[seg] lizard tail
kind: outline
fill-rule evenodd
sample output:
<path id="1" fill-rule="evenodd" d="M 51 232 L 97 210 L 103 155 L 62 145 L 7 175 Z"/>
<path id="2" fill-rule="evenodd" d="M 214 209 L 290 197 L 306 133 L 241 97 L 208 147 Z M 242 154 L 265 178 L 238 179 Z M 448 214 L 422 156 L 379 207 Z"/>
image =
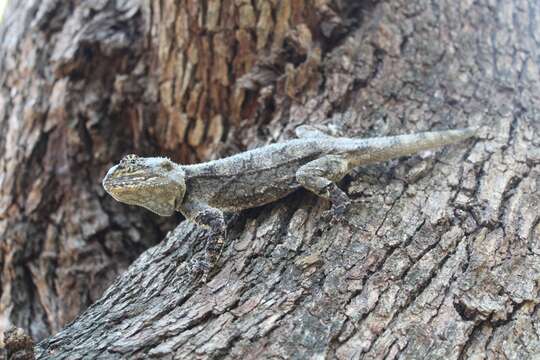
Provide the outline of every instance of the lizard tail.
<path id="1" fill-rule="evenodd" d="M 420 133 L 388 137 L 384 137 L 362 140 L 360 140 L 359 148 L 363 150 L 361 156 L 355 161 L 358 165 L 388 160 L 398 157 L 409 155 L 425 150 L 437 148 L 446 145 L 458 142 L 474 136 L 477 132 L 477 128 L 470 128 Z"/>

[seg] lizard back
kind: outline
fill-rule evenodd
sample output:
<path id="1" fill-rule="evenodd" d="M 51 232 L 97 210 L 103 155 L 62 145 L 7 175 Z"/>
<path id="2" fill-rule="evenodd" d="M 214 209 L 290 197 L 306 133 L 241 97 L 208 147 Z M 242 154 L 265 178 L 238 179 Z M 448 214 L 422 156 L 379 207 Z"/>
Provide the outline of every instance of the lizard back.
<path id="1" fill-rule="evenodd" d="M 296 139 L 288 141 L 265 146 L 225 158 L 204 163 L 185 166 L 187 193 L 190 197 L 207 202 L 211 206 L 230 211 L 234 211 L 263 205 L 283 197 L 289 194 L 300 186 L 296 180 L 296 171 L 303 165 L 327 153 L 330 146 L 328 139 Z"/>

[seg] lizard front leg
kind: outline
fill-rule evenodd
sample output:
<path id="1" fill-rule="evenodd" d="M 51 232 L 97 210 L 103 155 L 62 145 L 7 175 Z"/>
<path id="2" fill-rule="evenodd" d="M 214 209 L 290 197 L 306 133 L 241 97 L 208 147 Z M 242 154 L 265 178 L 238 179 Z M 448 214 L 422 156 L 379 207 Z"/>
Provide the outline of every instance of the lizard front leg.
<path id="1" fill-rule="evenodd" d="M 350 204 L 350 200 L 346 193 L 341 190 L 335 183 L 340 180 L 349 172 L 349 164 L 348 160 L 341 156 L 337 155 L 328 155 L 310 162 L 299 168 L 296 173 L 296 179 L 302 186 L 319 196 L 329 200 L 332 204 L 331 213 L 333 222 L 342 216 Z"/>
<path id="2" fill-rule="evenodd" d="M 196 203 L 194 204 L 186 204 L 179 210 L 190 220 L 198 225 L 208 229 L 210 233 L 205 246 L 205 253 L 203 259 L 197 259 L 192 261 L 192 271 L 197 272 L 202 272 L 203 276 L 201 281 L 206 282 L 209 273 L 216 263 L 223 247 L 226 231 L 224 216 L 222 211 L 202 203 Z"/>

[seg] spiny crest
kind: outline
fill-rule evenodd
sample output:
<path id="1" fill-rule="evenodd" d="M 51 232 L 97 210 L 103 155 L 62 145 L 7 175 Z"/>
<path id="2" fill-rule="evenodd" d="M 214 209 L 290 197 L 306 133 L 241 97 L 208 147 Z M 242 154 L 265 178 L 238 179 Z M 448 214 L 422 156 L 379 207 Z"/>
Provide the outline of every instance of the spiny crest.
<path id="1" fill-rule="evenodd" d="M 118 174 L 118 175 L 127 173 L 134 172 L 140 167 L 142 158 L 134 154 L 130 154 L 126 155 L 120 160 L 119 165 L 117 170 Z"/>
<path id="2" fill-rule="evenodd" d="M 129 155 L 125 155 L 121 160 L 121 162 L 131 162 L 136 161 L 139 157 L 135 154 L 127 154 Z"/>
<path id="3" fill-rule="evenodd" d="M 166 170 L 171 170 L 173 163 L 169 158 L 165 157 L 160 157 L 146 158 L 133 154 L 128 154 L 123 157 L 120 161 L 118 165 L 117 169 L 115 173 L 116 176 L 122 176 L 138 172 L 145 169 L 156 168 L 154 169 L 162 168 Z"/>

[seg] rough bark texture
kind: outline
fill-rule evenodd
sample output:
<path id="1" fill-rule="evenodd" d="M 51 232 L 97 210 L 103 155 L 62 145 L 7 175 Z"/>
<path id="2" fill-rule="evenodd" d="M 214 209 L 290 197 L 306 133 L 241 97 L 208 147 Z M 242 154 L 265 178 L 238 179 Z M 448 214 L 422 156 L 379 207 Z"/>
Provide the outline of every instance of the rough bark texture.
<path id="1" fill-rule="evenodd" d="M 302 58 L 312 42 L 310 28 L 326 23 L 325 37 L 330 39 L 343 33 L 345 26 L 325 0 L 316 3 L 290 2 L 261 2 L 257 5 L 242 1 L 91 1 L 32 0 L 21 2 L 12 0 L 0 29 L 1 52 L 0 63 L 0 279 L 0 333 L 13 324 L 23 328 L 37 340 L 59 329 L 97 299 L 114 278 L 146 248 L 162 239 L 167 229 L 181 220 L 180 215 L 168 224 L 145 211 L 121 206 L 103 193 L 100 182 L 107 168 L 126 153 L 170 155 L 173 160 L 185 162 L 208 157 L 243 116 L 250 121 L 245 127 L 263 122 L 271 112 L 258 114 L 256 90 L 264 84 L 267 97 L 272 95 L 271 84 L 282 71 L 288 57 Z M 244 136 L 241 141 L 229 141 L 229 149 L 246 146 L 250 138 Z M 341 7 L 333 4 L 336 9 L 352 13 L 356 6 Z M 300 49 L 289 49 L 284 57 L 285 42 Z M 244 75 L 244 85 L 236 87 L 237 79 Z M 256 72 L 247 72 L 259 63 Z M 296 69 L 288 67 L 294 76 Z"/>
<path id="2" fill-rule="evenodd" d="M 12 324 L 22 327 L 35 339 L 41 339 L 58 330 L 99 297 L 115 277 L 120 273 L 144 250 L 161 239 L 165 232 L 158 226 L 162 221 L 147 212 L 121 207 L 104 194 L 99 183 L 107 167 L 124 153 L 132 152 L 153 153 L 160 151 L 159 136 L 154 135 L 158 97 L 152 84 L 151 57 L 144 51 L 147 46 L 144 30 L 148 15 L 140 5 L 118 1 L 69 2 L 36 0 L 32 1 L 11 1 L 0 29 L 1 54 L 0 59 L 0 280 L 0 332 Z"/>
<path id="3" fill-rule="evenodd" d="M 163 131 L 165 149 L 183 154 L 182 160 L 191 161 L 211 158 L 219 144 L 231 128 L 238 128 L 241 122 L 244 128 L 255 128 L 255 124 L 269 122 L 274 112 L 263 106 L 266 99 L 270 105 L 277 99 L 271 97 L 276 90 L 275 82 L 278 78 L 287 82 L 280 88 L 294 96 L 310 83 L 312 92 L 302 97 L 314 94 L 320 81 L 318 71 L 321 60 L 322 47 L 343 36 L 350 26 L 345 21 L 356 19 L 349 17 L 360 9 L 360 4 L 343 4 L 339 1 L 323 0 L 297 1 L 284 1 L 210 0 L 153 1 L 151 10 L 154 17 L 151 25 L 159 66 L 160 114 L 157 126 Z M 246 142 L 238 141 L 245 147 Z"/>
<path id="4" fill-rule="evenodd" d="M 140 50 L 139 73 L 127 65 L 137 61 L 133 44 L 117 51 L 100 50 L 93 67 L 87 67 L 84 34 L 95 34 L 90 26 L 64 38 L 65 49 L 75 48 L 69 62 L 47 58 L 53 54 L 30 46 L 41 33 L 29 32 L 17 44 L 25 61 L 47 62 L 51 74 L 4 60 L 13 72 L 1 73 L 0 131 L 16 128 L 15 137 L 0 138 L 0 146 L 14 153 L 0 163 L 3 168 L 0 229 L 19 252 L 2 252 L 2 305 L 14 275 L 49 282 L 48 269 L 60 269 L 65 258 L 48 258 L 77 239 L 84 239 L 91 202 L 106 203 L 104 234 L 117 234 L 116 246 L 130 240 L 134 229 L 139 229 L 138 240 L 152 242 L 158 234 L 144 213 L 115 204 L 104 198 L 96 180 L 115 152 L 125 150 L 132 144 L 122 133 L 135 109 L 156 109 L 155 123 L 146 114 L 132 115 L 139 127 L 162 129 L 140 135 L 137 141 L 153 139 L 166 149 L 178 151 L 183 159 L 206 157 L 222 135 L 231 146 L 260 144 L 289 136 L 290 130 L 300 123 L 326 124 L 353 136 L 373 136 L 484 124 L 480 139 L 440 151 L 359 169 L 341 184 L 355 201 L 344 222 L 330 227 L 321 216 L 329 204 L 301 191 L 275 204 L 245 212 L 229 222 L 228 244 L 220 260 L 220 269 L 206 285 L 192 282 L 186 271 L 190 257 L 201 251 L 206 234 L 184 221 L 159 244 L 142 254 L 96 303 L 62 331 L 36 346 L 38 358 L 150 358 L 262 358 L 530 358 L 540 353 L 540 234 L 539 199 L 540 165 L 539 4 L 533 0 L 491 1 L 337 1 L 325 7 L 326 1 L 218 1 L 180 1 L 176 7 L 143 2 L 131 16 L 145 18 L 131 28 L 141 48 L 159 49 L 157 57 Z M 123 91 L 120 103 L 113 102 L 117 74 L 124 74 L 134 87 L 140 78 L 160 74 L 154 91 Z M 104 158 L 85 148 L 101 139 L 115 143 Z M 111 34 L 123 33 L 126 26 L 114 12 L 109 18 Z M 63 72 L 67 78 L 62 96 L 47 98 L 61 82 L 49 82 Z M 61 199 L 31 196 L 34 187 L 55 195 L 66 189 Z M 209 49 L 219 55 L 189 59 L 192 50 Z M 215 37 L 228 34 L 235 40 L 220 51 Z M 56 112 L 71 117 L 53 121 L 54 98 L 61 102 Z M 80 96 L 83 89 L 93 84 L 99 97 Z M 77 289 L 90 286 L 74 274 L 70 284 Z M 45 312 L 34 311 L 27 319 L 43 319 Z M 97 17 L 114 10 L 110 5 L 93 14 Z M 21 176 L 8 167 L 25 166 Z M 99 72 L 106 53 L 112 60 Z M 44 131 L 51 120 L 59 130 Z M 77 176 L 60 172 L 79 168 Z M 57 247 L 47 251 L 47 237 Z M 45 171 L 50 162 L 56 174 Z M 171 142 L 168 134 L 182 134 Z M 35 226 L 50 223 L 52 230 Z M 244 118 L 248 124 L 233 129 Z M 192 76 L 184 80 L 192 63 Z M 68 232 L 73 222 L 76 236 Z M 186 81 L 189 91 L 179 90 Z"/>
<path id="5" fill-rule="evenodd" d="M 21 328 L 11 328 L 4 332 L 3 339 L 0 339 L 0 359 L 5 360 L 5 359 L 14 360 L 35 360 L 34 347 L 35 345 L 31 337 L 26 334 Z"/>

